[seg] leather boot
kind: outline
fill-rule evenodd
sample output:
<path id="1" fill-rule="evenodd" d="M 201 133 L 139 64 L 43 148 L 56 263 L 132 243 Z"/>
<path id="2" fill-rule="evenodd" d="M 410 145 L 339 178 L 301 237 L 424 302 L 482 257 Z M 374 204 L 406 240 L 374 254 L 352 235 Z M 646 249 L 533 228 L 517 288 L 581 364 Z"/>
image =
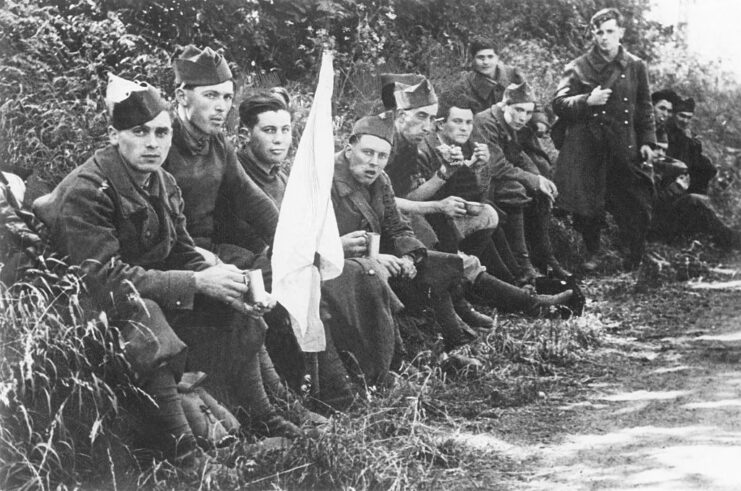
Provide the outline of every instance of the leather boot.
<path id="1" fill-rule="evenodd" d="M 573 290 L 568 290 L 556 295 L 541 295 L 506 283 L 486 273 L 481 273 L 476 279 L 472 288 L 473 293 L 484 300 L 490 306 L 509 312 L 523 312 L 529 315 L 539 315 L 550 306 L 568 303 L 573 295 Z"/>
<path id="2" fill-rule="evenodd" d="M 478 338 L 478 334 L 456 314 L 450 295 L 447 291 L 441 292 L 433 292 L 431 296 L 432 306 L 435 312 L 437 321 L 441 328 L 443 338 L 446 350 L 451 350 L 457 347 L 462 346 Z"/>
<path id="3" fill-rule="evenodd" d="M 459 317 L 467 324 L 472 327 L 477 328 L 490 329 L 494 327 L 494 321 L 491 317 L 476 311 L 472 305 L 465 299 L 463 288 L 461 284 L 458 284 L 451 293 L 454 308 Z"/>

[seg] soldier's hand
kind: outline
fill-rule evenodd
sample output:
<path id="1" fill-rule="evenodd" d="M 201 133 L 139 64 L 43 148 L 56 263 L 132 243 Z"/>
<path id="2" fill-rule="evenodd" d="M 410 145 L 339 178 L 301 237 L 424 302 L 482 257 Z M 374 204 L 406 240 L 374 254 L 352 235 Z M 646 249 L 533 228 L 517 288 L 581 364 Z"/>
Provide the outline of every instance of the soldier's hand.
<path id="1" fill-rule="evenodd" d="M 643 157 L 644 161 L 648 162 L 652 162 L 654 157 L 654 153 L 652 149 L 649 145 L 642 145 L 640 149 L 641 156 Z"/>
<path id="2" fill-rule="evenodd" d="M 386 254 L 379 254 L 376 258 L 377 261 L 386 268 L 390 276 L 395 277 L 400 276 L 403 271 L 403 263 L 401 258 L 392 255 Z"/>
<path id="3" fill-rule="evenodd" d="M 247 315 L 254 318 L 258 318 L 269 312 L 276 306 L 277 302 L 273 296 L 267 292 L 263 301 L 257 303 L 251 304 L 243 302 L 241 311 Z"/>
<path id="4" fill-rule="evenodd" d="M 461 217 L 466 215 L 465 200 L 459 197 L 455 196 L 450 196 L 438 202 L 439 212 L 451 217 Z"/>
<path id="5" fill-rule="evenodd" d="M 586 101 L 589 106 L 600 106 L 606 104 L 612 92 L 612 89 L 604 89 L 600 86 L 598 86 L 592 90 Z"/>
<path id="6" fill-rule="evenodd" d="M 475 148 L 473 154 L 473 161 L 480 161 L 485 162 L 489 161 L 490 157 L 490 152 L 487 144 L 482 143 L 474 143 Z"/>
<path id="7" fill-rule="evenodd" d="M 361 230 L 357 230 L 341 236 L 341 240 L 345 257 L 355 257 L 364 256 L 367 251 L 368 241 L 366 232 Z"/>
<path id="8" fill-rule="evenodd" d="M 558 195 L 558 191 L 556 186 L 553 182 L 541 175 L 539 175 L 539 191 L 548 197 L 551 202 L 554 202 Z"/>
<path id="9" fill-rule="evenodd" d="M 413 279 L 417 274 L 417 270 L 413 260 L 409 255 L 405 255 L 400 258 L 401 264 L 401 276 L 406 279 Z"/>
<path id="10" fill-rule="evenodd" d="M 244 296 L 247 292 L 249 288 L 244 276 L 240 270 L 234 265 L 222 263 L 194 273 L 196 290 L 199 293 L 226 303 L 239 310 L 244 302 Z"/>

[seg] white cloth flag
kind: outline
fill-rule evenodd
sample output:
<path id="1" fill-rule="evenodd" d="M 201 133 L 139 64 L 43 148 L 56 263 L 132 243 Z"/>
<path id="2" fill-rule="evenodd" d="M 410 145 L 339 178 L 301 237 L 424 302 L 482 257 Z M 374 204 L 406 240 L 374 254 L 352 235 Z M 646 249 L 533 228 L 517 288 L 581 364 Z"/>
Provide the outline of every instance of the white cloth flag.
<path id="1" fill-rule="evenodd" d="M 323 325 L 319 315 L 320 291 L 320 281 L 338 277 L 342 271 L 344 256 L 331 199 L 331 190 L 334 167 L 334 143 L 331 104 L 334 79 L 333 58 L 329 52 L 323 53 L 317 88 L 311 110 L 297 150 L 282 202 L 274 242 L 272 260 L 272 295 L 289 311 L 294 332 L 303 351 L 308 352 L 324 351 L 326 344 Z M 316 254 L 320 258 L 318 270 L 314 264 Z"/>

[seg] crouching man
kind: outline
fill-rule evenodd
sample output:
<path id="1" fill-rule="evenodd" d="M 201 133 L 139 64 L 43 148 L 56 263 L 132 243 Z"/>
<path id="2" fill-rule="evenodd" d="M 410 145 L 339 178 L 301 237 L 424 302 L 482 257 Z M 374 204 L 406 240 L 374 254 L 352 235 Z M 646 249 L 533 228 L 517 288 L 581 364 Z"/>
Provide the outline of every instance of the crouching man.
<path id="1" fill-rule="evenodd" d="M 151 398 L 144 401 L 145 418 L 151 431 L 149 440 L 175 462 L 185 464 L 191 463 L 196 442 L 183 411 L 176 385 L 186 366 L 186 348 L 188 352 L 187 369 L 201 371 L 225 382 L 222 392 L 213 394 L 227 402 L 232 411 L 241 416 L 249 415 L 255 400 L 264 398 L 257 355 L 265 327 L 261 316 L 268 306 L 247 305 L 244 300 L 250 286 L 237 266 L 223 264 L 209 266 L 196 250 L 192 239 L 186 230 L 181 192 L 172 176 L 161 168 L 172 142 L 172 121 L 165 102 L 155 88 L 119 80 L 125 86 L 119 90 L 108 90 L 112 104 L 111 124 L 108 129 L 110 143 L 67 176 L 52 192 L 34 202 L 35 212 L 48 227 L 54 246 L 74 264 L 82 265 L 89 288 L 98 306 L 108 312 L 109 318 L 119 324 L 125 347 L 125 354 L 143 391 Z"/>

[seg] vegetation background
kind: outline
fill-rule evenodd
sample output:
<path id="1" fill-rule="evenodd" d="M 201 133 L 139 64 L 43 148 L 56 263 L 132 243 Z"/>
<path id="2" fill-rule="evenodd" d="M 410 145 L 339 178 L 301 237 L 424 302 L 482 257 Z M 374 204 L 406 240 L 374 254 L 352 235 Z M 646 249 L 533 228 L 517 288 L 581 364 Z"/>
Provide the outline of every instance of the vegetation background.
<path id="1" fill-rule="evenodd" d="M 103 101 L 107 72 L 148 81 L 170 96 L 174 88 L 170 60 L 190 43 L 222 50 L 238 79 L 238 101 L 251 87 L 282 84 L 293 93 L 298 133 L 310 105 L 322 47 L 329 46 L 336 52 L 335 135 L 339 142 L 357 117 L 365 114 L 378 102 L 378 74 L 388 70 L 426 73 L 441 93 L 468 66 L 467 46 L 474 35 L 487 35 L 499 42 L 501 59 L 522 69 L 544 102 L 550 99 L 564 64 L 589 46 L 587 22 L 593 12 L 608 5 L 620 8 L 627 18 L 626 47 L 649 62 L 653 89 L 670 86 L 697 99 L 696 130 L 719 171 L 711 196 L 727 218 L 738 224 L 741 217 L 741 178 L 737 152 L 741 145 L 741 87 L 718 66 L 701 61 L 688 52 L 681 32 L 648 20 L 648 0 L 158 0 L 5 0 L 0 8 L 0 168 L 31 178 L 29 197 L 51 187 L 104 143 L 107 123 Z M 3 419 L 0 431 L 0 488 L 24 488 L 110 484 L 120 480 L 164 488 L 188 485 L 162 468 L 121 477 L 126 446 L 111 443 L 122 438 L 116 429 L 121 399 L 127 396 L 127 383 L 110 379 L 111 367 L 123 362 L 116 356 L 116 339 L 98 335 L 102 319 L 85 319 L 78 308 L 84 293 L 64 264 L 53 263 L 31 283 L 4 288 L 1 303 L 0 409 Z M 363 411 L 337 420 L 337 427 L 322 439 L 302 442 L 276 457 L 243 448 L 231 450 L 243 477 L 230 485 L 280 486 L 404 487 L 429 477 L 432 469 L 456 467 L 462 456 L 434 440 L 434 432 L 415 430 L 413 423 L 440 411 L 431 400 L 455 399 L 439 369 L 431 369 L 420 393 L 403 384 L 373 400 Z M 524 370 L 528 377 L 550 372 L 554 365 L 569 363 L 595 341 L 593 329 L 600 320 L 590 318 L 561 327 L 557 334 L 549 322 L 507 323 L 487 345 L 490 364 L 500 367 L 470 384 L 490 389 Z M 494 405 L 532 397 L 534 384 L 526 381 L 496 392 L 503 395 Z M 231 482 L 217 477 L 207 485 L 228 487 Z M 99 359 L 86 356 L 92 345 L 101 349 Z M 571 251 L 570 236 L 557 241 Z"/>

